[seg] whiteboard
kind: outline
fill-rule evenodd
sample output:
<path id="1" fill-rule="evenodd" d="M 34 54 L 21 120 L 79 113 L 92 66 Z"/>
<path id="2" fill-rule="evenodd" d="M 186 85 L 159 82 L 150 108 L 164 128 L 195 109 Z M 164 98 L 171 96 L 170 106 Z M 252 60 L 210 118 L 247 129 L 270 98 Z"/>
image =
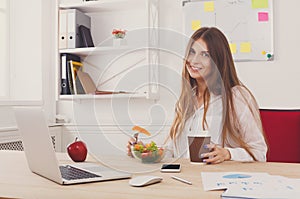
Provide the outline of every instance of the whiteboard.
<path id="1" fill-rule="evenodd" d="M 265 60 L 268 61 L 273 60 L 274 56 L 273 41 L 273 9 L 272 0 L 212 0 L 210 1 L 204 0 L 198 1 L 189 1 L 183 2 L 184 24 L 185 34 L 189 37 L 198 29 L 202 27 L 216 27 L 224 33 L 228 40 L 233 57 L 235 61 L 261 61 Z"/>

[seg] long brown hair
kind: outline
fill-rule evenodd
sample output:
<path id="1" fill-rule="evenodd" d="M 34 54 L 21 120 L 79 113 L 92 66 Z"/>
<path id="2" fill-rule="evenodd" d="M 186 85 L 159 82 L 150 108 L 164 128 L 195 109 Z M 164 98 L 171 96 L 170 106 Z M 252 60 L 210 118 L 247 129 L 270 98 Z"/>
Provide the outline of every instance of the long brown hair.
<path id="1" fill-rule="evenodd" d="M 229 140 L 230 140 L 242 147 L 251 155 L 254 160 L 256 159 L 251 151 L 251 147 L 241 138 L 241 131 L 240 133 L 241 126 L 237 117 L 233 100 L 232 87 L 239 86 L 236 88 L 244 88 L 249 94 L 252 100 L 248 100 L 241 90 L 241 93 L 247 105 L 256 121 L 258 126 L 263 133 L 258 107 L 257 103 L 252 93 L 240 81 L 237 76 L 232 56 L 227 39 L 221 31 L 213 27 L 210 28 L 204 27 L 195 32 L 191 37 L 187 46 L 183 67 L 182 76 L 182 87 L 180 96 L 176 104 L 174 121 L 170 130 L 170 138 L 176 143 L 176 137 L 181 134 L 185 126 L 186 121 L 195 113 L 195 89 L 197 93 L 197 81 L 188 74 L 187 67 L 189 65 L 188 58 L 189 52 L 191 47 L 197 39 L 201 39 L 206 43 L 211 59 L 211 64 L 213 67 L 212 74 L 205 81 L 207 86 L 203 94 L 204 113 L 202 123 L 202 128 L 207 130 L 206 114 L 208 110 L 211 93 L 215 95 L 221 95 L 223 108 L 222 119 L 222 148 L 226 145 L 230 147 Z"/>

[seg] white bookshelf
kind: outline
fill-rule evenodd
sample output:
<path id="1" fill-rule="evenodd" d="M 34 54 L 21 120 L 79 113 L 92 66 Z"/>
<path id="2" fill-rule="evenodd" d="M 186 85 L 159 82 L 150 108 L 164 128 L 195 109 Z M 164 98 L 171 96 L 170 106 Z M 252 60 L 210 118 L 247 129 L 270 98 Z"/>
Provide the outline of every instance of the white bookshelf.
<path id="1" fill-rule="evenodd" d="M 113 46 L 105 46 L 101 47 L 97 47 L 81 48 L 67 49 L 63 49 L 59 50 L 59 53 L 65 53 L 74 54 L 85 57 L 91 55 L 96 55 L 111 54 L 120 53 L 132 50 L 134 49 L 134 47 L 124 46 L 115 47 Z"/>
<path id="2" fill-rule="evenodd" d="M 91 95 L 60 95 L 60 87 L 59 83 L 60 77 L 60 63 L 58 63 L 57 72 L 57 80 L 58 100 L 78 100 L 122 98 L 135 98 L 158 99 L 158 50 L 152 47 L 158 44 L 158 34 L 154 35 L 155 33 L 154 28 L 158 28 L 158 0 L 107 0 L 89 1 L 70 3 L 72 1 L 66 0 L 58 1 L 58 9 L 77 9 L 91 17 L 91 30 L 95 47 L 84 48 L 62 49 L 58 49 L 58 55 L 64 53 L 73 54 L 81 57 L 84 67 L 85 72 L 89 73 L 96 84 L 101 90 L 135 92 L 135 94 Z M 122 84 L 120 89 L 110 84 L 106 84 L 103 88 L 95 82 L 100 82 L 98 77 L 104 77 L 103 81 L 110 79 L 109 74 L 113 77 L 121 76 L 127 72 L 126 69 L 131 70 L 135 67 L 145 66 L 149 66 L 147 74 L 142 74 L 146 82 L 142 86 L 138 85 L 141 90 L 131 89 L 127 89 L 124 85 L 129 85 L 132 80 Z M 137 42 L 133 42 L 136 35 L 129 33 L 129 40 L 128 44 L 117 46 L 113 45 L 111 32 L 113 28 L 118 28 L 123 26 L 128 27 L 129 31 L 144 28 L 141 34 L 135 32 L 135 34 L 142 35 L 142 40 L 136 39 Z M 128 58 L 124 62 L 123 58 L 127 56 Z M 107 76 L 102 76 L 103 72 Z M 116 77 L 116 82 L 120 80 Z M 128 36 L 124 37 L 127 41 Z M 138 54 L 135 57 L 134 53 Z M 140 16 L 141 12 L 143 16 Z"/>
<path id="3" fill-rule="evenodd" d="M 146 93 L 121 93 L 117 94 L 109 94 L 95 95 L 89 94 L 83 95 L 77 94 L 79 95 L 60 95 L 60 99 L 63 100 L 89 100 L 106 99 L 111 99 L 128 98 L 147 98 Z"/>
<path id="4" fill-rule="evenodd" d="M 96 1 L 90 1 L 75 3 L 65 3 L 63 0 L 62 2 L 59 6 L 60 9 L 67 9 L 74 8 L 86 13 L 100 12 L 105 11 L 114 11 L 138 9 L 142 8 L 150 1 L 146 0 L 100 0 Z"/>

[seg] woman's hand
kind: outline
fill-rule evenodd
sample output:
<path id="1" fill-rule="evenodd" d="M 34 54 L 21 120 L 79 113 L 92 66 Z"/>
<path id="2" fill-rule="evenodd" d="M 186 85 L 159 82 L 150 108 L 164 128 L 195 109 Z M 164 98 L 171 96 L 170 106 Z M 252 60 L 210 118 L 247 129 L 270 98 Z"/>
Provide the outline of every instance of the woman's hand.
<path id="1" fill-rule="evenodd" d="M 209 157 L 207 158 L 209 159 L 204 159 L 204 162 L 214 164 L 221 163 L 227 160 L 230 160 L 231 158 L 231 156 L 229 150 L 221 147 L 214 144 L 209 144 L 205 146 L 210 149 L 211 152 L 207 153 L 201 154 L 201 158 Z"/>
<path id="2" fill-rule="evenodd" d="M 131 150 L 131 146 L 135 143 L 135 139 L 133 138 L 132 138 L 128 141 L 127 146 L 127 155 L 133 157 Z"/>
<path id="3" fill-rule="evenodd" d="M 136 144 L 136 139 L 132 138 L 128 141 L 127 146 L 127 155 L 133 157 L 131 149 L 132 145 Z M 138 141 L 139 144 L 144 144 L 140 141 Z"/>

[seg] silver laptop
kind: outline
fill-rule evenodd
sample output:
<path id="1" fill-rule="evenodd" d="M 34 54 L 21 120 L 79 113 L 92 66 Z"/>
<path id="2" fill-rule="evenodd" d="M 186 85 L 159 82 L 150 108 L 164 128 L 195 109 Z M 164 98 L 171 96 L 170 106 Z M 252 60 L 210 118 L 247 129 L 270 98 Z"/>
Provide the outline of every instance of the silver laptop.
<path id="1" fill-rule="evenodd" d="M 92 182 L 130 178 L 131 174 L 118 171 L 101 165 L 90 163 L 76 163 L 69 165 L 59 165 L 51 139 L 47 123 L 45 119 L 44 113 L 40 107 L 15 107 L 14 110 L 18 128 L 22 138 L 25 153 L 30 170 L 39 175 L 60 184 L 71 184 Z"/>

